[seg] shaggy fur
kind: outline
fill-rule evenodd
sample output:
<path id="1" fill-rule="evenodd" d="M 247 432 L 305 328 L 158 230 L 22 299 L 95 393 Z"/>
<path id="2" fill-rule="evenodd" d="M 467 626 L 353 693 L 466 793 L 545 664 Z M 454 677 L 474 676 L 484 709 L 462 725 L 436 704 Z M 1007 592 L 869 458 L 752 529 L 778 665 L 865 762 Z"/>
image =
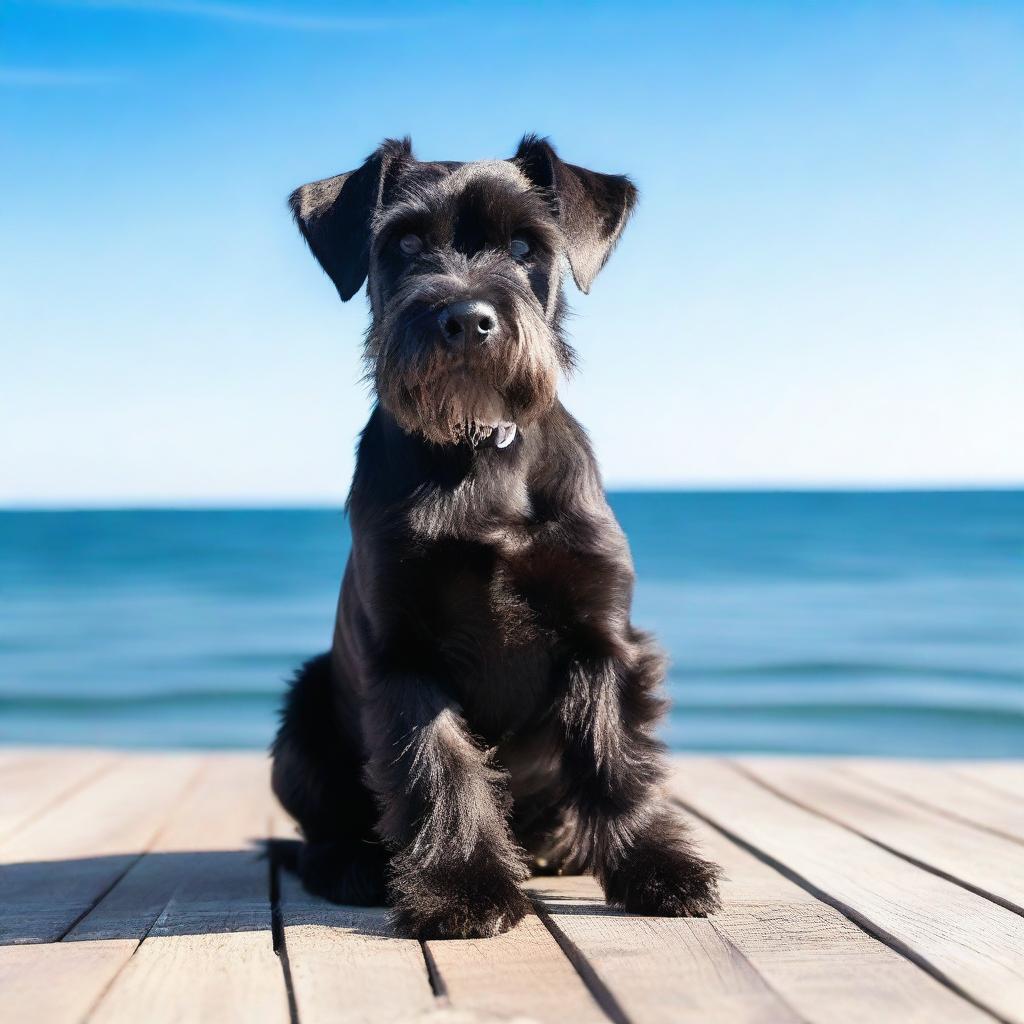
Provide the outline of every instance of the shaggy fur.
<path id="1" fill-rule="evenodd" d="M 417 937 L 491 936 L 512 926 L 529 908 L 519 883 L 533 870 L 595 872 L 611 903 L 645 914 L 702 915 L 717 907 L 716 868 L 695 854 L 677 814 L 662 795 L 663 749 L 651 730 L 662 712 L 663 662 L 652 640 L 629 623 L 634 574 L 626 540 L 608 506 L 588 438 L 557 400 L 557 380 L 574 362 L 563 329 L 562 266 L 586 292 L 614 246 L 635 203 L 636 191 L 625 177 L 599 174 L 562 162 L 547 142 L 527 136 L 513 160 L 463 164 L 418 162 L 407 142 L 385 142 L 358 170 L 297 189 L 291 207 L 312 250 L 345 301 L 367 280 L 372 316 L 366 344 L 367 371 L 379 399 L 360 440 L 349 505 L 353 547 L 342 585 L 332 650 L 305 665 L 291 688 L 274 748 L 273 788 L 306 837 L 295 866 L 309 889 L 341 903 L 390 902 L 399 928 Z M 451 312 L 469 302 L 486 304 L 488 330 L 450 326 Z"/>

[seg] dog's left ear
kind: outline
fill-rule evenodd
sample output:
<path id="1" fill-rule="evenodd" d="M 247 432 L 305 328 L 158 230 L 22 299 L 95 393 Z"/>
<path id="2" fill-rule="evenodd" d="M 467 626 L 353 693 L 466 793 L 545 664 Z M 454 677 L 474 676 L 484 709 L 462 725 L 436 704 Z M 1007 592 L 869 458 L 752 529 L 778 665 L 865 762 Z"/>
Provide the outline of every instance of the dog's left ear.
<path id="1" fill-rule="evenodd" d="M 347 301 L 356 294 L 367 277 L 373 216 L 385 197 L 389 185 L 401 168 L 414 161 L 409 138 L 399 141 L 387 139 L 357 170 L 298 187 L 288 199 L 297 224 L 315 257 L 336 286 L 342 300 Z"/>
<path id="2" fill-rule="evenodd" d="M 574 279 L 582 292 L 587 293 L 597 275 L 607 261 L 637 201 L 638 191 L 627 176 L 599 173 L 562 161 L 548 140 L 527 134 L 520 143 L 513 160 L 534 185 L 547 191 L 567 242 L 567 255 Z"/>

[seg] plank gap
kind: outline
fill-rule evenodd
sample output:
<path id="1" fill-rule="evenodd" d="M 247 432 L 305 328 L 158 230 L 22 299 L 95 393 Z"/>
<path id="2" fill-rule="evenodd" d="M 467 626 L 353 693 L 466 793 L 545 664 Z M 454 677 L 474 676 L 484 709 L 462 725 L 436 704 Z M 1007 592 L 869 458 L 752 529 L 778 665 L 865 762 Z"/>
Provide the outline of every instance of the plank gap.
<path id="1" fill-rule="evenodd" d="M 106 763 L 101 763 L 83 777 L 75 781 L 40 806 L 3 835 L 3 842 L 7 841 L 26 828 L 32 825 L 48 813 L 98 780 L 105 774 L 111 771 L 124 761 L 124 757 L 117 759 L 112 759 Z"/>
<path id="2" fill-rule="evenodd" d="M 736 770 L 753 782 L 804 811 L 854 834 L 917 868 L 958 886 L 1019 916 L 1024 917 L 1024 908 L 1001 896 L 971 882 L 965 880 L 887 843 L 843 820 L 815 807 L 780 789 L 738 761 L 730 761 Z M 925 807 L 926 812 L 936 813 L 932 807 Z M 902 800 L 903 794 L 895 794 Z M 973 823 L 967 822 L 968 826 L 973 827 Z"/>
<path id="3" fill-rule="evenodd" d="M 539 918 L 560 948 L 603 1013 L 615 1024 L 631 1024 L 631 1021 L 614 995 L 598 975 L 583 953 L 569 937 L 562 932 L 549 913 L 541 898 L 532 894 L 528 894 Z"/>
<path id="4" fill-rule="evenodd" d="M 988 824 L 976 818 L 961 814 L 938 801 L 933 802 L 921 799 L 908 790 L 889 784 L 884 780 L 873 775 L 864 777 L 849 765 L 840 764 L 836 766 L 838 771 L 858 781 L 864 781 L 867 777 L 872 783 L 892 796 L 903 800 L 927 812 L 942 816 L 958 823 L 1012 842 L 1024 845 L 1024 837 L 994 825 Z M 974 777 L 954 773 L 957 781 L 979 790 L 984 794 L 994 794 L 1004 798 L 1008 795 L 1001 790 L 986 786 Z"/>
<path id="5" fill-rule="evenodd" d="M 420 940 L 419 944 L 423 956 L 429 983 L 432 992 L 438 1009 L 448 1008 L 450 1004 L 450 998 L 448 990 L 435 959 L 426 940 Z"/>
<path id="6" fill-rule="evenodd" d="M 280 901 L 280 867 L 273 852 L 273 847 L 268 843 L 266 849 L 268 868 L 268 878 L 271 912 L 271 929 L 272 947 L 279 960 L 286 992 L 290 1024 L 299 1024 L 299 1016 L 287 946 Z M 268 836 L 273 834 L 273 822 L 268 822 Z"/>
<path id="7" fill-rule="evenodd" d="M 88 1021 L 92 1018 L 93 1014 L 107 996 L 109 992 L 117 981 L 122 972 L 135 956 L 152 927 L 151 925 L 145 934 L 136 944 L 127 960 L 109 979 L 89 1005 L 81 1020 Z"/>
<path id="8" fill-rule="evenodd" d="M 1000 896 L 924 861 L 918 859 L 871 836 L 826 815 L 820 815 L 824 819 L 841 826 L 889 853 L 920 869 L 954 884 L 1019 916 L 1024 917 L 1024 908 Z M 811 810 L 796 801 L 792 802 L 806 810 Z"/>
<path id="9" fill-rule="evenodd" d="M 973 763 L 969 766 L 963 765 L 957 770 L 957 774 L 974 782 L 986 789 L 1002 796 L 1008 796 L 1015 799 L 1020 797 L 1019 788 L 1013 783 L 1000 778 L 993 778 L 981 772 L 986 768 L 991 768 L 993 762 L 982 762 Z"/>
<path id="10" fill-rule="evenodd" d="M 136 943 L 129 957 L 114 974 L 98 994 L 81 1019 L 86 1022 L 91 1019 L 93 1014 L 101 1004 L 118 979 L 123 970 L 129 965 L 144 943 L 161 917 L 162 913 L 154 917 Z"/>
<path id="11" fill-rule="evenodd" d="M 179 793 L 177 803 L 173 806 L 167 809 L 167 815 L 158 826 L 140 851 L 96 898 L 91 905 L 84 909 L 67 927 L 58 937 L 56 941 L 64 941 L 71 932 L 106 899 L 136 865 L 151 852 L 169 827 L 172 819 L 175 807 L 186 800 L 189 794 L 195 789 L 206 772 L 207 762 L 203 761 L 196 768 L 193 774 Z M 152 929 L 152 923 L 146 931 L 147 936 Z M 144 935 L 139 944 L 145 939 Z"/>
<path id="12" fill-rule="evenodd" d="M 64 941 L 71 932 L 109 895 L 125 877 L 142 859 L 148 851 L 144 850 L 140 852 L 130 861 L 126 864 L 123 870 L 113 878 L 108 886 L 95 897 L 94 901 L 80 912 L 56 938 L 56 941 Z"/>
<path id="13" fill-rule="evenodd" d="M 763 984 L 787 1010 L 791 1012 L 796 1020 L 807 1023 L 808 1019 L 785 995 L 777 986 L 773 984 L 757 966 L 746 952 L 742 950 L 728 933 L 726 928 L 716 926 L 714 914 L 707 916 L 707 920 L 724 945 L 733 952 L 737 959 L 744 961 Z"/>
<path id="14" fill-rule="evenodd" d="M 223 755 L 210 756 L 203 783 L 177 812 L 172 825 L 143 863 L 150 861 L 154 870 L 143 877 L 136 868 L 132 895 L 146 897 L 136 913 L 124 914 L 129 927 L 150 930 L 89 1019 L 113 1024 L 138 1016 L 138 1007 L 143 1005 L 148 1021 L 228 1020 L 289 1024 L 287 995 L 279 961 L 272 949 L 269 866 L 252 847 L 253 836 L 265 837 L 271 812 L 264 759 Z M 102 925 L 122 927 L 119 915 Z"/>
<path id="15" fill-rule="evenodd" d="M 727 827 L 708 817 L 679 796 L 672 796 L 674 801 L 709 826 L 806 891 L 816 899 L 836 910 L 871 937 L 882 943 L 934 978 L 941 984 L 982 1012 L 1003 1024 L 1014 1024 L 1011 1020 L 993 1011 L 960 986 L 926 958 L 847 904 L 818 887 L 784 863 L 747 841 Z M 751 780 L 791 803 L 796 803 L 755 778 Z M 741 771 L 735 762 L 727 761 L 729 765 Z"/>

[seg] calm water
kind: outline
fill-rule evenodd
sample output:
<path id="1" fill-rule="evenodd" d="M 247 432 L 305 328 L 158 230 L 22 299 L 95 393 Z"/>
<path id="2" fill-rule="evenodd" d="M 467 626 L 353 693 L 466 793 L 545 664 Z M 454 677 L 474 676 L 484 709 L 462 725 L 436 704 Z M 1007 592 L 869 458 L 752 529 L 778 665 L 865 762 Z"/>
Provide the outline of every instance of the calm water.
<path id="1" fill-rule="evenodd" d="M 669 683 L 675 706 L 663 733 L 675 749 L 896 754 L 922 756 L 1024 756 L 1024 492 L 974 493 L 658 493 L 613 495 L 613 506 L 631 538 L 639 576 L 634 618 L 658 633 L 673 662 Z M 0 742 L 263 747 L 271 737 L 283 681 L 300 660 L 327 647 L 348 537 L 340 511 L 0 512 Z"/>

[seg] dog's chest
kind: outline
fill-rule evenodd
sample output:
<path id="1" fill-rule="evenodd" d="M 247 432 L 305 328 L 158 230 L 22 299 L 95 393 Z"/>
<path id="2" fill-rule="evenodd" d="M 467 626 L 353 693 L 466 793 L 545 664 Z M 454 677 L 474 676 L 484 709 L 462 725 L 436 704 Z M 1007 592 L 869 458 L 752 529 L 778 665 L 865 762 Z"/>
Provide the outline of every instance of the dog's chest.
<path id="1" fill-rule="evenodd" d="M 495 738 L 536 715 L 550 703 L 552 677 L 559 659 L 560 630 L 551 613 L 553 599 L 559 588 L 557 578 L 547 576 L 532 558 L 535 553 L 524 547 L 512 553 L 500 545 L 480 544 L 443 544 L 424 564 L 425 593 L 430 595 L 424 602 L 427 633 L 476 729 Z"/>
<path id="2" fill-rule="evenodd" d="M 548 523 L 536 519 L 525 483 L 496 493 L 486 479 L 450 492 L 436 492 L 422 499 L 409 516 L 412 567 L 406 562 L 406 582 L 415 581 L 413 605 L 422 626 L 421 637 L 457 693 L 475 731 L 495 740 L 549 711 L 566 655 L 566 639 L 588 615 L 582 582 L 588 575 L 587 559 Z"/>
<path id="3" fill-rule="evenodd" d="M 535 588 L 523 573 L 519 562 L 508 558 L 495 546 L 483 544 L 455 544 L 445 546 L 424 564 L 425 590 L 431 597 L 429 616 L 433 623 L 434 635 L 441 646 L 455 657 L 475 660 L 492 656 L 507 657 L 543 638 L 545 630 Z"/>

